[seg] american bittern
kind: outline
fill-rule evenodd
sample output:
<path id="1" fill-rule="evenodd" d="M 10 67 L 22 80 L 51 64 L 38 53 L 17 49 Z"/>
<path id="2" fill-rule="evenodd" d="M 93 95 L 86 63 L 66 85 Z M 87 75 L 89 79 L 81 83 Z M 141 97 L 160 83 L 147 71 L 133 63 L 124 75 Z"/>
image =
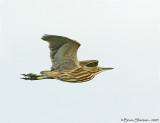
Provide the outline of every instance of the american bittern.
<path id="1" fill-rule="evenodd" d="M 112 69 L 114 68 L 107 68 L 97 67 L 98 63 L 98 60 L 94 60 L 78 61 L 77 56 L 77 51 L 80 45 L 77 41 L 70 39 L 66 37 L 53 35 L 45 35 L 41 38 L 44 40 L 48 42 L 49 44 L 50 52 L 50 56 L 52 64 L 51 70 L 49 71 L 42 71 L 40 75 L 29 73 L 31 74 L 21 74 L 25 76 L 26 77 L 21 79 L 29 80 L 33 80 L 50 79 L 57 79 L 62 81 L 73 82 L 83 82 L 88 81 L 92 79 L 99 73 L 103 71 Z"/>

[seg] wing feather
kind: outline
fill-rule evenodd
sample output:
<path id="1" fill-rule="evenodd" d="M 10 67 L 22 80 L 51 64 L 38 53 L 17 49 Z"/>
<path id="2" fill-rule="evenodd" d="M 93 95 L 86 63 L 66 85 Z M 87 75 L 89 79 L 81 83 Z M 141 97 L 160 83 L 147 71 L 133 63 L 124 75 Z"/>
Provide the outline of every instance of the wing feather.
<path id="1" fill-rule="evenodd" d="M 65 70 L 74 69 L 78 67 L 79 63 L 77 56 L 77 51 L 80 45 L 81 44 L 76 41 L 71 39 L 70 39 L 66 37 L 54 35 L 45 35 L 41 38 L 44 40 L 48 42 L 49 44 L 50 54 L 52 65 L 51 69 L 53 70 L 57 69 L 61 69 Z"/>

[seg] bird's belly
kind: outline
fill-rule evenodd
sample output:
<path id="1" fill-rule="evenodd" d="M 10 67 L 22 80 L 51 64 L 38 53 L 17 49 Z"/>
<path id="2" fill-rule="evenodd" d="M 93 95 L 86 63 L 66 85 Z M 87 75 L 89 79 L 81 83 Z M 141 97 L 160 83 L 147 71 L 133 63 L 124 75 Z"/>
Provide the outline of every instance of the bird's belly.
<path id="1" fill-rule="evenodd" d="M 87 71 L 81 70 L 82 71 L 78 70 L 80 71 L 65 72 L 63 72 L 57 77 L 55 78 L 58 79 L 62 81 L 71 82 L 76 83 L 85 82 L 90 80 L 94 78 L 95 75 Z"/>

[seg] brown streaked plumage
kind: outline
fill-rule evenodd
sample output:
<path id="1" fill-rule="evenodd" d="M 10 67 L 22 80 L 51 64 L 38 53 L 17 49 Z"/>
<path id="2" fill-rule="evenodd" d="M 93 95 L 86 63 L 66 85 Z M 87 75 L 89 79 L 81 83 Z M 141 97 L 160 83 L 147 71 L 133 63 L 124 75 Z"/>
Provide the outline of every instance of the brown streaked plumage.
<path id="1" fill-rule="evenodd" d="M 77 41 L 70 39 L 66 37 L 54 35 L 45 35 L 41 38 L 49 43 L 50 55 L 50 56 L 52 64 L 51 69 L 50 71 L 42 71 L 40 75 L 29 73 L 31 74 L 21 74 L 25 76 L 26 77 L 21 79 L 29 80 L 33 80 L 50 79 L 57 79 L 62 81 L 78 83 L 76 82 L 83 82 L 88 81 L 92 79 L 99 73 L 103 71 L 112 69 L 114 68 L 102 68 L 97 66 L 98 64 L 98 60 L 94 60 L 78 61 L 77 55 L 77 51 L 80 45 Z"/>

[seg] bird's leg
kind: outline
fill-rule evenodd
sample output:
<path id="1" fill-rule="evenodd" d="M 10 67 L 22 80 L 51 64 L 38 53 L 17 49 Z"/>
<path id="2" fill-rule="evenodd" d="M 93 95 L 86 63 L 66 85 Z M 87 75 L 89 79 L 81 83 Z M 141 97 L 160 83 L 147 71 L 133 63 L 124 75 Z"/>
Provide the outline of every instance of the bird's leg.
<path id="1" fill-rule="evenodd" d="M 53 79 L 44 75 L 39 75 L 31 73 L 27 74 L 21 74 L 25 77 L 21 79 L 30 80 L 35 80 L 48 79 Z"/>

